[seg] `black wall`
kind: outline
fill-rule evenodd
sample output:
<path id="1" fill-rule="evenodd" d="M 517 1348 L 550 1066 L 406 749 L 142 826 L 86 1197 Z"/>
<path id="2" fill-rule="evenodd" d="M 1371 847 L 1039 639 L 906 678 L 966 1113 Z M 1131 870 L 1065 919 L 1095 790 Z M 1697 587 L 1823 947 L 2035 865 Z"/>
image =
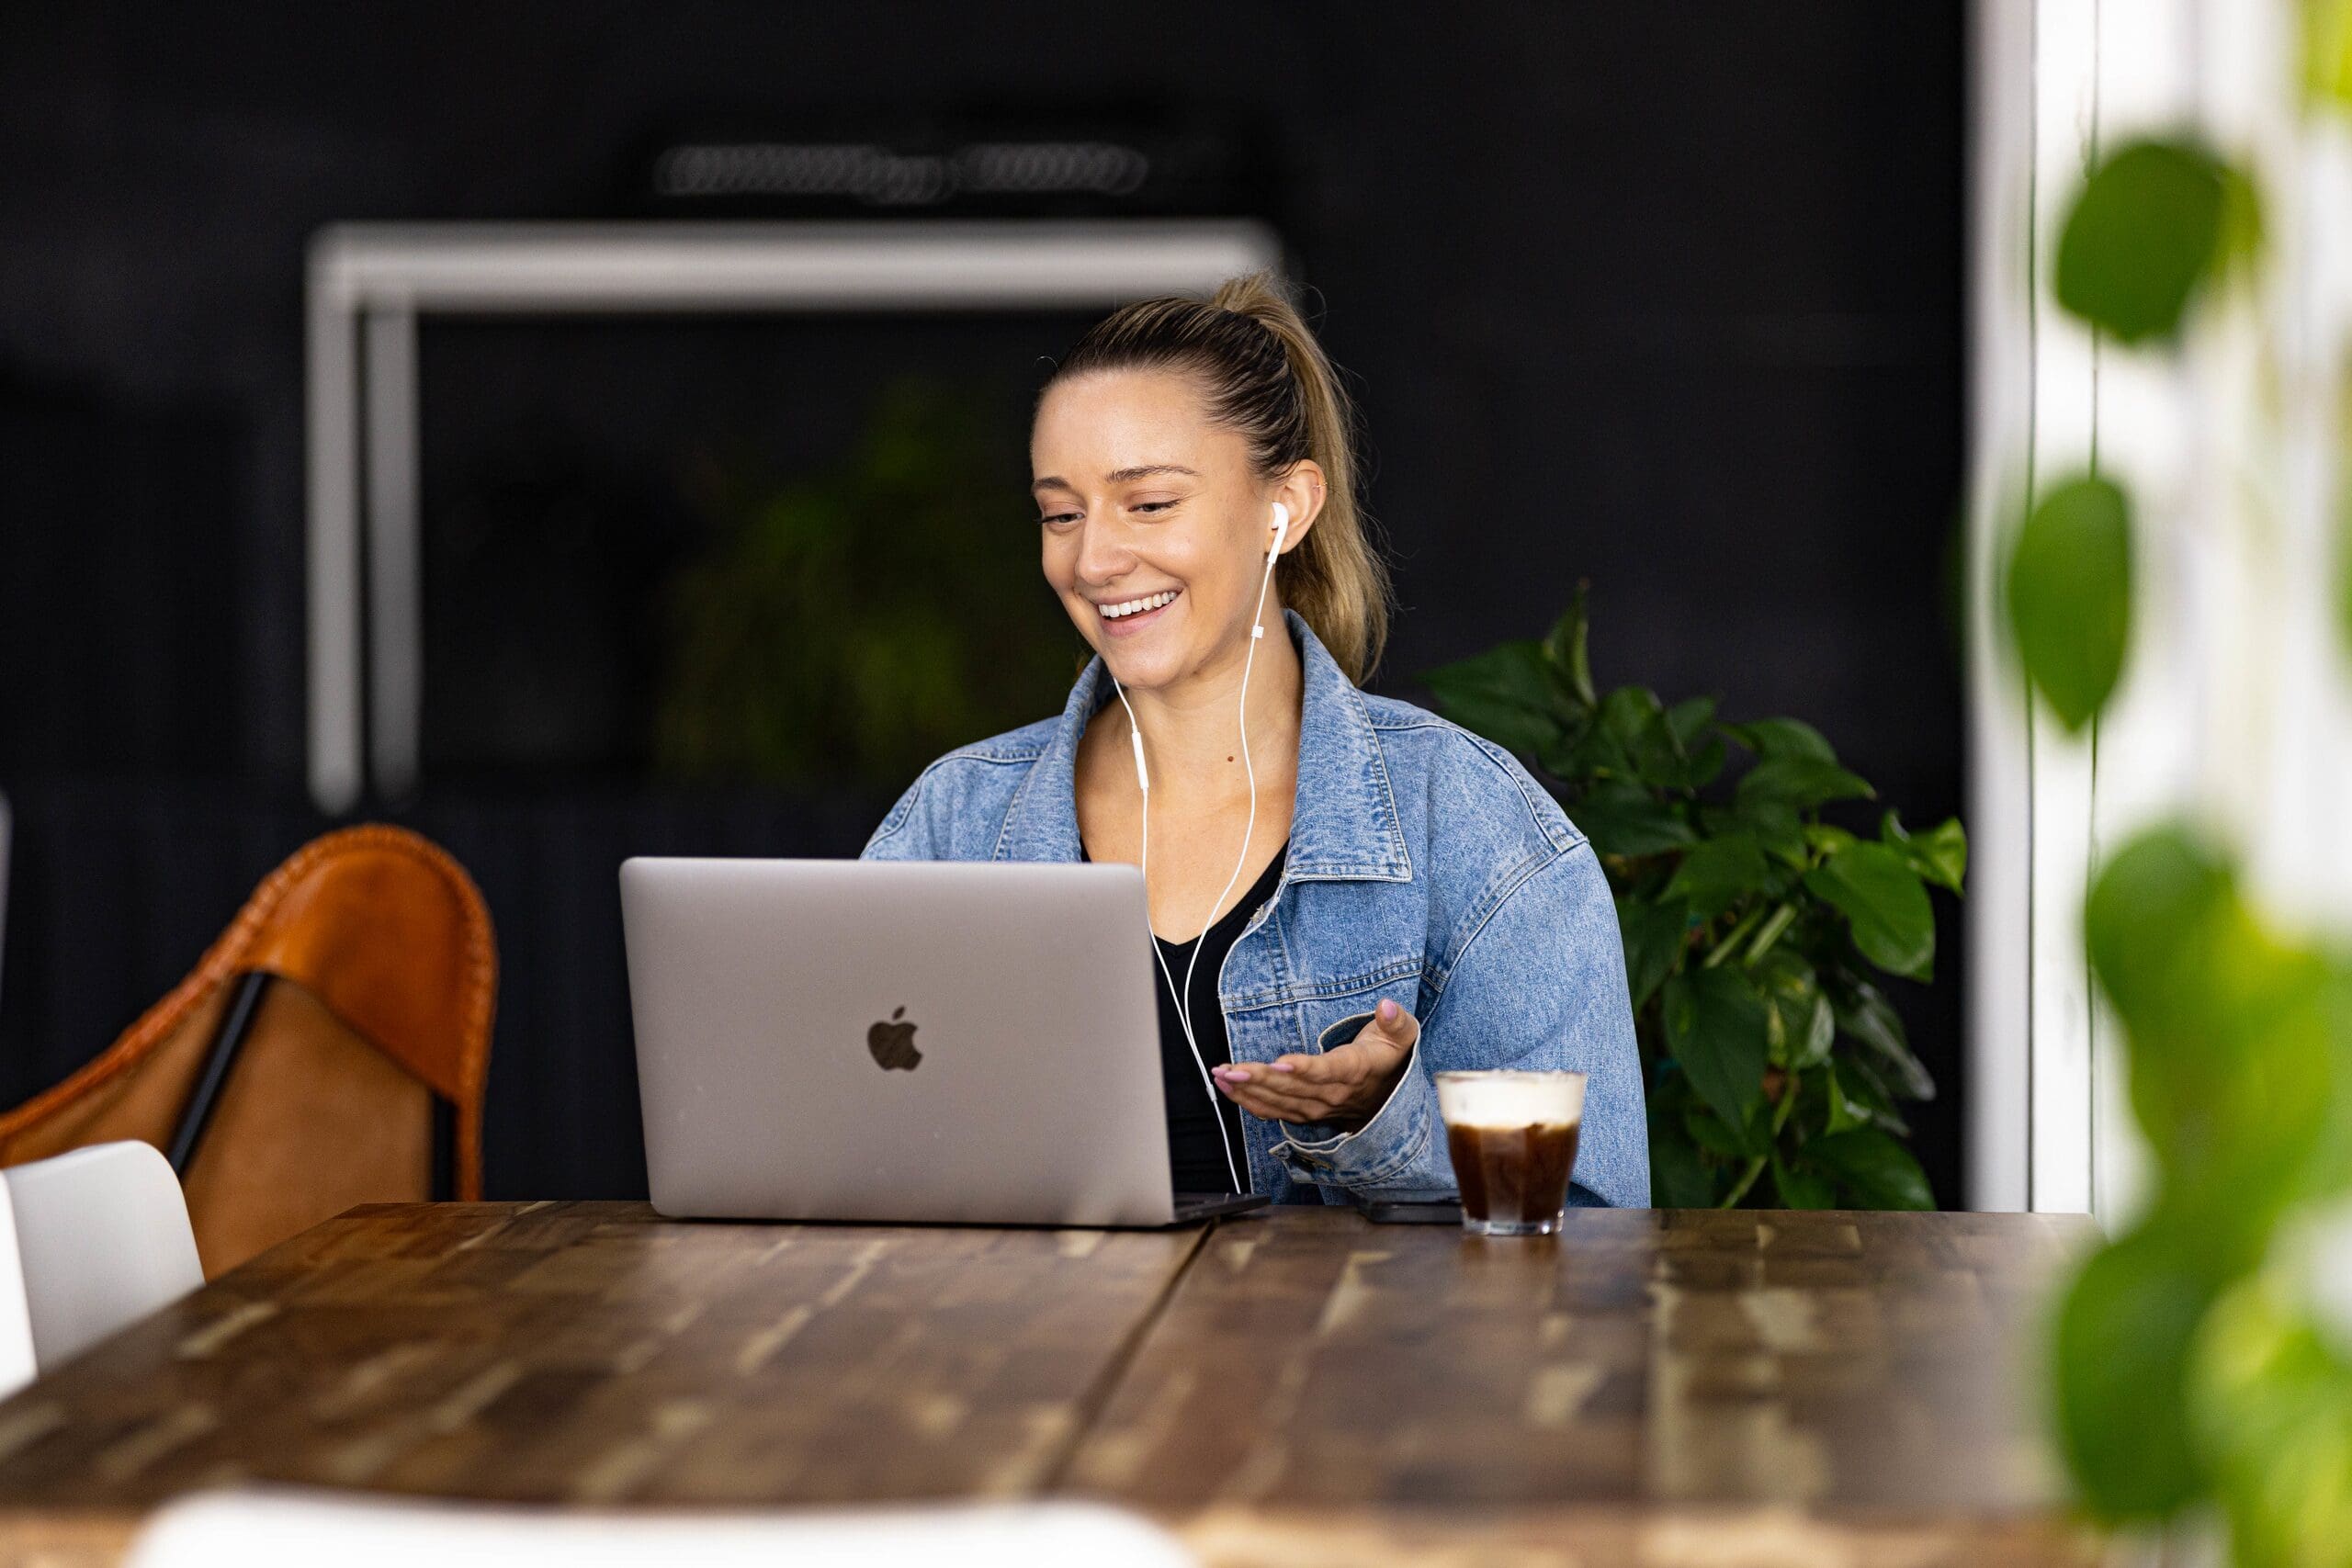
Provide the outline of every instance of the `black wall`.
<path id="1" fill-rule="evenodd" d="M 606 217 L 641 211 L 647 139 L 701 116 L 882 118 L 970 105 L 1207 105 L 1264 128 L 1271 211 L 1322 298 L 1327 344 L 1357 375 L 1376 461 L 1370 500 L 1392 536 L 1405 611 L 1380 687 L 1412 696 L 1412 671 L 1544 626 L 1578 577 L 1592 579 L 1600 678 L 1722 694 L 1731 715 L 1806 716 L 1916 821 L 1957 809 L 1962 723 L 1947 564 L 1960 488 L 1962 9 L 1957 0 L 1758 5 L 1411 4 L 648 5 L 288 6 L 96 4 L 13 12 L 0 36 L 0 778 L 25 817 L 0 992 L 0 1091 L 20 1095 L 62 1074 L 171 983 L 266 866 L 318 825 L 303 807 L 301 257 L 310 232 L 338 219 Z M 509 909 L 508 993 L 492 1111 L 491 1184 L 501 1194 L 581 1195 L 641 1189 L 625 1058 L 573 1059 L 563 1010 L 615 1006 L 617 955 L 602 931 L 567 945 Z M 1946 1202 L 1958 1193 L 1958 920 L 1947 919 L 1941 985 L 1904 1003 L 1949 1093 L 1921 1118 L 1921 1152 Z M 765 801 L 733 819 L 729 843 L 854 847 L 862 825 Z M 416 819 L 492 863 L 532 852 L 492 812 L 443 821 L 426 800 Z"/>

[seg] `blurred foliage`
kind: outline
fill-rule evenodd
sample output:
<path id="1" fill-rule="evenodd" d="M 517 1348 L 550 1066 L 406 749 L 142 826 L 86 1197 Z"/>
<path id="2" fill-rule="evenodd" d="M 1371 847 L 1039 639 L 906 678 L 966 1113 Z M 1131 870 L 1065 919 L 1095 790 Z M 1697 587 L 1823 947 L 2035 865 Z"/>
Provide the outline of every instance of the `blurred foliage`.
<path id="1" fill-rule="evenodd" d="M 2193 829 L 2176 824 L 2152 828 L 2107 856 L 2086 899 L 2085 931 L 2090 971 L 2122 1027 L 2132 1111 L 2151 1150 L 2154 1190 L 2143 1219 L 2086 1260 L 2060 1305 L 2053 1347 L 2057 1436 L 2083 1500 L 2109 1521 L 2154 1521 L 2217 1503 L 2242 1566 L 2352 1564 L 2352 1314 L 2320 1310 L 2311 1237 L 2352 1234 L 2352 953 L 2282 933 L 2244 896 L 2231 858 Z M 2056 285 L 2059 302 L 2092 326 L 2131 343 L 2172 339 L 2191 299 L 2259 240 L 2250 182 L 2202 152 L 2177 144 L 2136 143 L 2092 173 L 2064 231 Z M 2018 526 L 2006 576 L 2009 630 L 2031 682 L 2071 730 L 2093 721 L 2117 686 L 2131 618 L 2132 505 L 2112 480 L 2083 477 L 2052 489 Z M 2352 9 L 2338 0 L 2306 4 L 2307 76 L 2316 91 L 2343 97 L 2352 73 Z M 2352 566 L 2346 567 L 2346 633 L 2352 637 Z"/>
<path id="2" fill-rule="evenodd" d="M 2306 87 L 2315 99 L 2352 107 L 2352 0 L 2302 0 L 2303 51 Z"/>
<path id="3" fill-rule="evenodd" d="M 2119 682 L 2128 647 L 2132 578 L 2130 507 L 2122 490 L 2106 479 L 2086 474 L 2053 486 L 2027 517 L 2012 549 L 2005 595 L 2011 628 L 2032 682 L 2070 731 L 2080 730 L 2106 702 Z"/>
<path id="4" fill-rule="evenodd" d="M 2252 186 L 2231 167 L 2197 146 L 2178 141 L 2142 141 L 2128 144 L 2103 161 L 2090 175 L 2063 229 L 2056 258 L 2056 295 L 2063 307 L 2129 344 L 2176 335 L 2192 297 L 2232 260 L 2251 255 L 2259 246 L 2261 219 Z"/>
<path id="5" fill-rule="evenodd" d="M 705 503 L 715 524 L 709 549 L 673 579 L 667 591 L 668 654 L 657 706 L 655 763 L 666 776 L 687 782 L 845 783 L 896 789 L 946 749 L 1058 711 L 1082 649 L 1041 580 L 1018 421 L 998 413 L 983 396 L 910 378 L 883 390 L 854 448 L 830 471 L 780 482 L 742 464 L 710 475 Z"/>
<path id="6" fill-rule="evenodd" d="M 1899 1105 L 1935 1092 L 1875 972 L 1925 981 L 1932 976 L 1936 930 L 1927 887 L 1962 890 L 1967 841 L 1956 818 L 1915 836 L 1888 810 L 1871 839 L 1823 820 L 1824 807 L 1875 797 L 1812 727 L 1789 718 L 1724 724 L 1711 697 L 1667 705 L 1645 688 L 1596 691 L 1589 668 L 1583 588 L 1544 640 L 1514 641 L 1422 675 L 1443 714 L 1526 759 L 1598 852 L 1614 896 L 1648 1090 L 1654 1200 L 1662 1206 L 1933 1208 Z"/>
<path id="7" fill-rule="evenodd" d="M 2297 1223 L 2352 1189 L 2352 955 L 2292 942 L 2269 928 L 2239 890 L 2235 871 L 2213 846 L 2177 826 L 2144 832 L 2107 861 L 2086 900 L 2086 931 L 2092 971 L 2126 1032 L 2132 1109 L 2154 1160 L 2154 1195 L 2140 1224 L 2091 1258 L 2063 1303 L 2055 1348 L 2061 1442 L 2086 1502 L 2109 1519 L 2160 1519 L 2209 1496 L 2222 1503 L 2243 1565 L 2352 1562 L 2352 1536 L 2338 1529 L 2352 1508 L 2352 1344 L 2330 1340 L 2288 1285 L 2293 1259 L 2278 1243 Z"/>

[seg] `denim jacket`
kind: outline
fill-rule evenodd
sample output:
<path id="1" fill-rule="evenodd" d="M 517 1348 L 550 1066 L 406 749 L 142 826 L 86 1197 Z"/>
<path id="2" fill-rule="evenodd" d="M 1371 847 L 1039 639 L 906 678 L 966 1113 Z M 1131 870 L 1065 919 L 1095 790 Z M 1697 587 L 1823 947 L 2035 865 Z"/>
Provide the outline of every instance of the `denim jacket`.
<path id="1" fill-rule="evenodd" d="M 1381 1109 L 1356 1131 L 1243 1117 L 1251 1186 L 1279 1202 L 1455 1185 L 1432 1079 L 1438 1070 L 1502 1066 L 1583 1070 L 1589 1077 L 1572 1203 L 1642 1206 L 1650 1202 L 1645 1098 L 1614 905 L 1593 848 L 1507 751 L 1420 708 L 1357 690 L 1295 612 L 1284 614 L 1304 672 L 1296 789 L 1288 855 L 1274 896 L 1252 913 L 1220 969 L 1217 987 L 1234 1061 L 1260 1063 L 1348 1043 L 1387 997 L 1417 1016 L 1422 1031 L 1402 1077 Z M 1098 657 L 1081 673 L 1061 715 L 950 752 L 926 768 L 874 832 L 864 859 L 1076 862 L 1080 854 L 1073 772 L 1080 734 L 1113 687 Z"/>

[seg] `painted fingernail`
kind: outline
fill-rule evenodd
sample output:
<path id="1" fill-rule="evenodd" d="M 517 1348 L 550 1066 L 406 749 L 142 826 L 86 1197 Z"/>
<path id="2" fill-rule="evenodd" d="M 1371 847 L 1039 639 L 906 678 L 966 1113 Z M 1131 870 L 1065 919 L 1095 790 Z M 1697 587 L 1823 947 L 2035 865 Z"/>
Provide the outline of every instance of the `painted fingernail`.
<path id="1" fill-rule="evenodd" d="M 1279 1073 L 1292 1073 L 1296 1070 L 1293 1064 L 1279 1061 L 1271 1065 L 1271 1070 Z"/>
<path id="2" fill-rule="evenodd" d="M 1383 998 L 1379 1003 L 1376 1010 L 1379 1020 L 1384 1022 L 1393 1021 L 1400 1010 L 1395 1001 L 1389 998 Z"/>
<path id="3" fill-rule="evenodd" d="M 1229 1081 L 1245 1082 L 1250 1081 L 1250 1074 L 1239 1068 L 1224 1069 Z"/>

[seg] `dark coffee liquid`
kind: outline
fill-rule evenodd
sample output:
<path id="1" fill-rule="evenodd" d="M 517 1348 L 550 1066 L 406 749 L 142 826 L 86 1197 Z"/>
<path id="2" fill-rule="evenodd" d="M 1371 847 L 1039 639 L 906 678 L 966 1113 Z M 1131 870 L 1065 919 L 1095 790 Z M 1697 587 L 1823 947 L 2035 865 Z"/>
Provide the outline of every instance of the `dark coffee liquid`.
<path id="1" fill-rule="evenodd" d="M 1578 1124 L 1536 1124 L 1516 1128 L 1448 1126 L 1448 1145 L 1465 1215 L 1478 1222 L 1531 1223 L 1555 1218 L 1562 1212 L 1577 1147 Z"/>

